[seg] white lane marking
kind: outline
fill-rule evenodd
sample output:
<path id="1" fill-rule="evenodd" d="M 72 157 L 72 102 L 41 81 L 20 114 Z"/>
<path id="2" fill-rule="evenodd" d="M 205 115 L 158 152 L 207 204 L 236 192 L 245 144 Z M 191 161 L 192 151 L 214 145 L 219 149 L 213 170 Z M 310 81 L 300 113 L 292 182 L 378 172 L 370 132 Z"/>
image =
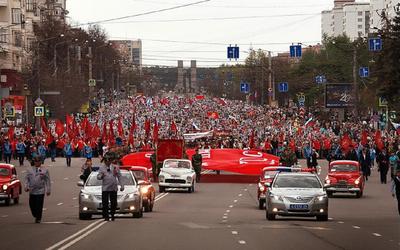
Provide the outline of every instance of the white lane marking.
<path id="1" fill-rule="evenodd" d="M 221 217 L 224 219 L 225 219 L 229 218 L 226 216 Z"/>
<path id="2" fill-rule="evenodd" d="M 228 216 L 228 213 L 224 213 L 224 216 Z"/>
<path id="3" fill-rule="evenodd" d="M 76 200 L 78 199 L 78 197 L 74 197 L 71 199 Z"/>
<path id="4" fill-rule="evenodd" d="M 231 211 L 230 210 L 226 210 L 226 213 L 230 213 Z"/>
<path id="5" fill-rule="evenodd" d="M 329 217 L 328 220 L 333 220 L 333 218 Z"/>
<path id="6" fill-rule="evenodd" d="M 3 215 L 0 217 L 5 218 L 9 217 L 7 216 L 9 215 Z"/>
<path id="7" fill-rule="evenodd" d="M 42 222 L 42 224 L 63 224 L 64 222 L 59 221 L 56 221 L 52 222 Z"/>
<path id="8" fill-rule="evenodd" d="M 238 201 L 239 200 L 234 200 L 234 203 L 237 203 Z"/>
<path id="9" fill-rule="evenodd" d="M 77 208 L 79 207 L 79 205 L 75 205 L 72 207 Z"/>
<path id="10" fill-rule="evenodd" d="M 233 208 L 235 206 L 231 205 L 230 204 L 229 208 Z"/>
<path id="11" fill-rule="evenodd" d="M 248 189 L 244 189 L 244 191 L 248 191 Z"/>
<path id="12" fill-rule="evenodd" d="M 43 211 L 47 211 L 47 208 L 43 208 L 42 212 Z"/>
<path id="13" fill-rule="evenodd" d="M 163 198 L 167 196 L 168 194 L 169 193 L 165 193 L 158 195 L 155 199 L 155 201 L 158 201 Z"/>
<path id="14" fill-rule="evenodd" d="M 246 241 L 242 240 L 238 241 L 238 243 L 242 245 L 246 244 Z"/>
<path id="15" fill-rule="evenodd" d="M 339 221 L 338 224 L 344 224 L 344 222 L 343 221 Z"/>
<path id="16" fill-rule="evenodd" d="M 238 235 L 238 232 L 236 231 L 232 231 L 232 235 Z"/>
<path id="17" fill-rule="evenodd" d="M 253 186 L 253 184 L 249 184 L 249 186 Z"/>
<path id="18" fill-rule="evenodd" d="M 69 180 L 69 178 L 67 177 L 65 177 L 64 180 Z"/>
<path id="19" fill-rule="evenodd" d="M 58 203 L 57 206 L 59 206 L 63 205 L 63 203 Z"/>
<path id="20" fill-rule="evenodd" d="M 376 233 L 371 234 L 377 237 L 381 237 L 383 235 Z"/>
<path id="21" fill-rule="evenodd" d="M 45 249 L 48 250 L 52 250 L 57 248 L 66 242 L 70 240 L 88 230 L 97 224 L 101 223 L 104 220 L 100 219 L 102 220 L 98 220 L 88 225 L 88 226 L 74 234 L 59 242 Z"/>
<path id="22" fill-rule="evenodd" d="M 360 229 L 360 227 L 358 226 L 351 226 L 355 229 Z"/>
<path id="23" fill-rule="evenodd" d="M 227 225 L 228 229 L 229 228 L 233 227 L 231 225 Z"/>
<path id="24" fill-rule="evenodd" d="M 106 221 L 104 221 L 102 222 L 96 226 L 80 236 L 76 238 L 72 241 L 60 248 L 58 249 L 60 250 L 64 250 L 75 244 L 77 242 L 84 238 L 102 226 L 106 223 L 108 222 Z"/>
<path id="25" fill-rule="evenodd" d="M 243 195 L 241 194 L 237 195 L 240 197 Z"/>
<path id="26" fill-rule="evenodd" d="M 222 223 L 227 223 L 227 220 L 222 220 Z"/>

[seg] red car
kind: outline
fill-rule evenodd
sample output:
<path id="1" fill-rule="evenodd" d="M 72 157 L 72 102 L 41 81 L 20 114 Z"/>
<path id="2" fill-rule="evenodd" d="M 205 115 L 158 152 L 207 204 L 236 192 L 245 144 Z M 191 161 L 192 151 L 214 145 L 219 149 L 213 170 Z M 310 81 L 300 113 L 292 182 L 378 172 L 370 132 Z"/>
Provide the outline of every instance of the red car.
<path id="1" fill-rule="evenodd" d="M 155 200 L 155 189 L 152 185 L 151 181 L 150 180 L 150 173 L 148 169 L 144 167 L 136 166 L 132 166 L 134 167 L 130 167 L 130 169 L 133 173 L 138 181 L 138 183 L 140 187 L 140 191 L 142 195 L 143 201 L 143 206 L 145 210 L 145 212 L 152 212 Z"/>
<path id="2" fill-rule="evenodd" d="M 19 202 L 19 196 L 22 192 L 22 187 L 20 182 L 18 178 L 17 179 L 17 174 L 16 170 L 14 166 L 9 164 L 0 164 L 0 200 L 4 200 L 6 205 L 10 205 L 11 198 L 13 200 L 14 204 L 18 204 Z"/>
<path id="3" fill-rule="evenodd" d="M 329 197 L 331 197 L 334 193 L 355 193 L 357 198 L 362 197 L 365 184 L 364 177 L 360 169 L 360 164 L 356 161 L 339 160 L 331 162 L 329 166 L 329 170 L 328 174 L 325 179 L 325 188 Z"/>

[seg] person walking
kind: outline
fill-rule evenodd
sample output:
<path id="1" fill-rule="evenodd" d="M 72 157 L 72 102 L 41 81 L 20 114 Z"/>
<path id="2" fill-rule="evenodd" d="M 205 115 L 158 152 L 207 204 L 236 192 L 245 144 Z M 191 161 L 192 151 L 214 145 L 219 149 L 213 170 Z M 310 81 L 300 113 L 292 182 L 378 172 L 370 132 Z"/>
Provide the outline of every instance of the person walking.
<path id="1" fill-rule="evenodd" d="M 44 164 L 46 157 L 46 153 L 47 151 L 45 145 L 44 146 L 45 140 L 44 140 L 40 142 L 39 143 L 39 144 L 37 148 L 39 154 L 42 160 L 42 164 Z"/>
<path id="2" fill-rule="evenodd" d="M 42 160 L 40 156 L 33 157 L 34 166 L 28 170 L 25 179 L 25 191 L 29 193 L 29 203 L 30 209 L 32 214 L 35 219 L 35 223 L 41 223 L 42 215 L 45 193 L 48 197 L 51 193 L 51 182 L 50 178 L 49 171 L 41 166 Z"/>
<path id="3" fill-rule="evenodd" d="M 57 152 L 57 140 L 53 137 L 50 144 L 48 146 L 50 153 L 51 161 L 54 162 L 55 162 L 55 160 Z"/>
<path id="4" fill-rule="evenodd" d="M 12 151 L 12 147 L 10 142 L 8 138 L 5 138 L 4 144 L 3 145 L 3 149 L 5 161 L 8 164 L 12 163 L 11 162 Z"/>
<path id="5" fill-rule="evenodd" d="M 200 182 L 201 177 L 202 165 L 202 156 L 203 155 L 199 154 L 199 150 L 200 149 L 196 148 L 195 153 L 192 157 L 192 164 L 196 174 L 196 182 Z"/>
<path id="6" fill-rule="evenodd" d="M 86 157 L 88 159 L 92 159 L 93 155 L 93 150 L 90 144 L 90 143 L 89 139 L 85 144 L 83 149 L 84 157 Z"/>
<path id="7" fill-rule="evenodd" d="M 66 140 L 68 141 L 65 143 L 63 151 L 64 151 L 64 154 L 66 158 L 67 167 L 71 167 L 71 160 L 73 153 L 72 146 L 70 140 Z"/>
<path id="8" fill-rule="evenodd" d="M 397 198 L 397 202 L 399 215 L 400 215 L 400 171 L 397 171 L 395 175 L 392 180 L 392 196 Z"/>
<path id="9" fill-rule="evenodd" d="M 386 184 L 387 182 L 387 175 L 389 168 L 389 157 L 387 153 L 385 148 L 377 155 L 378 170 L 380 173 L 380 178 L 381 184 Z"/>
<path id="10" fill-rule="evenodd" d="M 368 177 L 370 176 L 371 172 L 371 161 L 370 154 L 367 150 L 367 148 L 363 148 L 361 153 L 360 156 L 359 161 L 361 169 L 361 170 L 366 181 L 368 181 Z"/>
<path id="11" fill-rule="evenodd" d="M 109 221 L 110 217 L 113 222 L 116 218 L 114 217 L 117 206 L 117 198 L 118 186 L 119 184 L 121 193 L 124 189 L 124 184 L 121 179 L 121 174 L 120 170 L 118 166 L 113 164 L 112 163 L 116 157 L 113 153 L 109 152 L 111 153 L 106 153 L 102 160 L 104 163 L 100 168 L 97 176 L 98 180 L 102 180 L 102 202 L 103 208 L 102 213 L 105 221 Z M 110 211 L 108 210 L 110 206 Z"/>
<path id="12" fill-rule="evenodd" d="M 16 149 L 17 153 L 20 166 L 23 166 L 24 164 L 24 159 L 25 155 L 26 147 L 25 143 L 23 142 L 21 138 L 20 139 L 19 137 L 18 142 L 16 146 Z"/>

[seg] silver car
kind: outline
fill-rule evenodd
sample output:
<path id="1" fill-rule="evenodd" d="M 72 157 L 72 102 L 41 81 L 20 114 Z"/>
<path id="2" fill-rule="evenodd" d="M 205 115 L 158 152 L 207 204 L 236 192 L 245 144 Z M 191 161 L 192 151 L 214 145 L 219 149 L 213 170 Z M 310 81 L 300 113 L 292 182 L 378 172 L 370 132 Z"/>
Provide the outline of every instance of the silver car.
<path id="1" fill-rule="evenodd" d="M 81 186 L 82 188 L 79 195 L 79 219 L 90 219 L 94 215 L 101 215 L 103 207 L 102 206 L 102 181 L 97 179 L 97 175 L 98 173 L 94 171 L 90 175 L 85 183 L 82 181 L 78 182 L 78 186 Z M 121 179 L 125 185 L 124 191 L 118 191 L 117 196 L 117 207 L 116 214 L 127 214 L 131 213 L 134 218 L 139 218 L 143 216 L 143 204 L 142 200 L 136 180 L 131 171 L 121 170 Z M 119 186 L 118 190 L 121 188 Z"/>
<path id="2" fill-rule="evenodd" d="M 317 220 L 322 221 L 328 221 L 328 197 L 319 178 L 316 174 L 302 172 L 296 173 L 282 172 L 277 174 L 267 193 L 266 202 L 266 218 L 269 220 L 275 220 L 276 215 L 285 216 L 291 216 L 312 217 L 316 216 Z"/>

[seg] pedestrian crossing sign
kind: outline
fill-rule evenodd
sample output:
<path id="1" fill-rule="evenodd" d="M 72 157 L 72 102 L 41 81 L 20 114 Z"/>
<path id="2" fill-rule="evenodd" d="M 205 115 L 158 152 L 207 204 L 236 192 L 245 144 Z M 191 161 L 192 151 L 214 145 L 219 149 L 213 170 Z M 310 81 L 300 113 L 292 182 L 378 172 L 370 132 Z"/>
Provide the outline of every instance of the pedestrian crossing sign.
<path id="1" fill-rule="evenodd" d="M 34 109 L 34 113 L 35 117 L 43 117 L 44 115 L 44 111 L 45 113 L 44 107 L 35 107 Z"/>

